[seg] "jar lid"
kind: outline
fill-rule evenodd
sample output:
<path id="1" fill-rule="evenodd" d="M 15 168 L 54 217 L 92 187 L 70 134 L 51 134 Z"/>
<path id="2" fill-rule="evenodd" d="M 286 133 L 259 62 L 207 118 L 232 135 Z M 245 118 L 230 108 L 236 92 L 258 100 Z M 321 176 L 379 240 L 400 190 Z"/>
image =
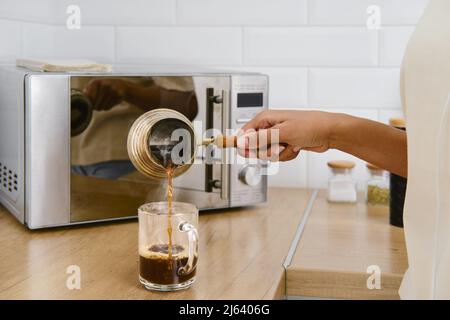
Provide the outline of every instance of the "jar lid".
<path id="1" fill-rule="evenodd" d="M 406 123 L 405 119 L 401 118 L 390 118 L 389 120 L 389 124 L 392 126 L 400 128 L 404 128 L 406 127 Z"/>
<path id="2" fill-rule="evenodd" d="M 371 163 L 366 163 L 367 168 L 370 170 L 385 170 Z"/>
<path id="3" fill-rule="evenodd" d="M 355 167 L 355 163 L 353 161 L 345 160 L 332 160 L 327 163 L 330 168 L 335 169 L 351 169 Z"/>

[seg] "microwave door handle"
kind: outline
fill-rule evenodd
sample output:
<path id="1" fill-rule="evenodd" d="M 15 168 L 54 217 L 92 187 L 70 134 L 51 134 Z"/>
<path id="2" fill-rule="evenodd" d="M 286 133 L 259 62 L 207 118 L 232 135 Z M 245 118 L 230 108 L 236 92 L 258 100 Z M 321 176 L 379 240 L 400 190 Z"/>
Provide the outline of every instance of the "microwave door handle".
<path id="1" fill-rule="evenodd" d="M 213 144 L 206 146 L 206 150 L 205 157 L 204 161 L 206 161 L 205 166 L 205 192 L 213 192 L 213 166 L 211 162 L 213 161 L 213 156 L 211 148 L 213 148 Z M 206 118 L 205 129 L 207 133 L 209 130 L 213 129 L 214 121 L 214 107 L 215 101 L 214 88 L 206 88 Z M 213 138 L 212 136 L 207 138 Z"/>
<path id="2" fill-rule="evenodd" d="M 229 125 L 229 99 L 226 91 L 222 90 L 220 95 L 214 95 L 214 88 L 207 88 L 207 97 L 206 120 L 206 130 L 213 129 L 214 125 L 214 119 L 213 115 L 214 111 L 214 105 L 218 103 L 221 107 L 222 125 L 222 133 L 225 132 Z M 227 163 L 229 149 L 224 148 L 221 153 L 221 174 L 220 181 L 214 180 L 213 173 L 213 164 L 205 164 L 205 168 L 206 172 L 205 177 L 205 192 L 212 192 L 214 188 L 221 188 L 221 199 L 228 200 L 229 178 L 229 167 Z M 211 151 L 207 149 L 207 160 L 211 161 L 214 159 L 208 159 L 209 151 Z M 209 148 L 214 148 L 213 144 L 206 147 Z"/>
<path id="3" fill-rule="evenodd" d="M 225 148 L 222 150 L 221 175 L 221 199 L 226 200 L 228 199 L 229 192 L 229 166 L 228 162 L 229 156 L 229 152 L 232 152 L 232 148 Z M 222 90 L 222 132 L 225 136 L 229 133 L 226 132 L 229 126 L 229 116 L 230 110 L 228 94 L 225 90 Z"/>

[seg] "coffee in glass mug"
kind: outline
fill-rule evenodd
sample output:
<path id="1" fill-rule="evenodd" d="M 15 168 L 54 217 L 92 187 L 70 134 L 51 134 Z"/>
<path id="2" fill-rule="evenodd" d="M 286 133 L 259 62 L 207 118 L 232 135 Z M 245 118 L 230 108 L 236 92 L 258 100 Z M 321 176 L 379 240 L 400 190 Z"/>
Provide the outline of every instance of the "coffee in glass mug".
<path id="1" fill-rule="evenodd" d="M 148 290 L 165 291 L 175 291 L 190 287 L 195 281 L 198 256 L 198 235 L 197 231 L 198 219 L 198 210 L 194 204 L 178 202 L 155 202 L 142 205 L 139 209 L 139 280 Z"/>

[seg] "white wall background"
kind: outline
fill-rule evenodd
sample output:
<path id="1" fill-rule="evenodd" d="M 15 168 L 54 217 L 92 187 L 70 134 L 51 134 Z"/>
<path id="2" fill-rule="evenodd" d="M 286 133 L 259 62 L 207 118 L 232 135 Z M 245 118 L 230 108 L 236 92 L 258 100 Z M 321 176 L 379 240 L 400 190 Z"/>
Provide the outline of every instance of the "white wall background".
<path id="1" fill-rule="evenodd" d="M 214 67 L 258 71 L 270 75 L 270 107 L 294 109 L 310 108 L 343 112 L 384 122 L 393 116 L 402 116 L 399 92 L 399 68 L 407 41 L 427 4 L 427 0 L 0 0 L 0 64 L 12 64 L 17 57 L 51 57 L 60 58 L 83 57 L 114 64 L 191 64 Z M 282 164 L 279 174 L 270 178 L 271 185 L 325 187 L 328 175 L 326 162 L 331 159 L 355 159 L 350 156 L 334 150 L 323 154 L 304 153 L 296 160 Z M 66 8 L 70 3 L 81 7 L 81 30 L 66 29 Z M 381 30 L 368 30 L 366 26 L 367 15 L 366 10 L 369 5 L 378 5 L 381 9 Z M 358 160 L 354 174 L 362 186 L 368 176 L 363 161 Z"/>

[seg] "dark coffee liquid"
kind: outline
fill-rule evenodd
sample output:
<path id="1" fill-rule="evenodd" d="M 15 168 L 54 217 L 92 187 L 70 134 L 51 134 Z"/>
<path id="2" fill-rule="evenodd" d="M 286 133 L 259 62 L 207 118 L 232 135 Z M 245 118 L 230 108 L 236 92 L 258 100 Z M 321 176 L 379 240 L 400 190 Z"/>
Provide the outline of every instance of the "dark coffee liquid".
<path id="1" fill-rule="evenodd" d="M 159 164 L 165 168 L 174 167 L 175 167 L 175 164 L 173 163 L 171 154 L 175 144 L 164 144 L 160 145 L 150 145 L 150 150 L 152 154 L 155 158 L 158 164 Z"/>
<path id="2" fill-rule="evenodd" d="M 185 251 L 183 246 L 179 245 L 172 245 L 171 251 L 167 244 L 155 244 L 146 249 L 144 252 L 140 251 L 140 276 L 147 281 L 151 283 L 158 284 L 167 285 L 183 283 L 193 278 L 196 273 L 196 269 L 187 274 L 183 273 L 181 268 L 185 266 L 188 260 L 187 252 Z M 194 266 L 195 264 L 197 258 L 194 258 Z M 171 254 L 169 258 L 169 250 Z"/>

